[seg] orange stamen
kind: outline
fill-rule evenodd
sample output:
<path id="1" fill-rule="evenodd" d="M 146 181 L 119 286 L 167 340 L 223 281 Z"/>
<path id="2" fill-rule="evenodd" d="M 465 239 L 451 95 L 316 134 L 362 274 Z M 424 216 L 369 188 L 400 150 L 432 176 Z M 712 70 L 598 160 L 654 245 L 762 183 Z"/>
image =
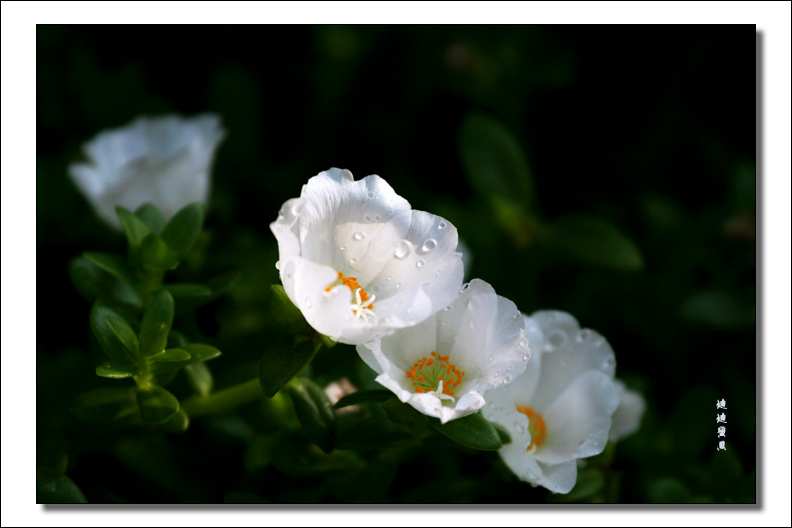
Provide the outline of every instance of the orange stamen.
<path id="1" fill-rule="evenodd" d="M 541 413 L 536 412 L 533 408 L 526 406 L 516 406 L 517 411 L 527 416 L 529 420 L 528 430 L 531 435 L 531 442 L 525 451 L 530 451 L 535 448 L 545 444 L 547 431 L 545 422 Z"/>

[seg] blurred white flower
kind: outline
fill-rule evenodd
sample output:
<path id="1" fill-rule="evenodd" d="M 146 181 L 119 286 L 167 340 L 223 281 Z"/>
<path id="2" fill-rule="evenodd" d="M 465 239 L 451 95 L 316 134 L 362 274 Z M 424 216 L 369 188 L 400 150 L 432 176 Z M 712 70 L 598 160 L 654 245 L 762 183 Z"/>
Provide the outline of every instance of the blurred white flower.
<path id="1" fill-rule="evenodd" d="M 506 428 L 513 440 L 499 451 L 504 461 L 518 477 L 535 485 L 540 485 L 556 493 L 568 493 L 574 486 L 577 476 L 576 460 L 601 453 L 607 442 L 613 414 L 619 403 L 618 389 L 614 383 L 615 359 L 612 349 L 602 336 L 589 329 L 581 329 L 573 317 L 565 312 L 541 311 L 525 318 L 525 334 L 530 342 L 534 354 L 524 374 L 506 387 L 489 391 L 485 395 L 484 417 Z"/>
<path id="2" fill-rule="evenodd" d="M 642 395 L 636 391 L 627 389 L 623 382 L 617 379 L 615 382 L 620 398 L 620 402 L 618 407 L 614 413 L 612 419 L 612 424 L 609 435 L 609 441 L 616 442 L 632 434 L 638 430 L 646 405 L 645 401 Z"/>
<path id="3" fill-rule="evenodd" d="M 90 162 L 70 164 L 68 170 L 73 180 L 104 221 L 120 230 L 121 226 L 115 211 L 115 205 L 133 210 L 147 202 L 151 203 L 168 219 L 184 206 L 194 202 L 207 202 L 210 188 L 210 173 L 215 151 L 225 135 L 218 115 L 204 114 L 190 118 L 169 115 L 153 118 L 139 117 L 127 126 L 101 132 L 82 146 Z"/>
<path id="4" fill-rule="evenodd" d="M 462 283 L 463 267 L 460 254 L 456 252 L 458 231 L 451 223 L 435 215 L 415 210 L 382 179 L 374 174 L 356 182 L 349 171 L 333 168 L 309 179 L 302 189 L 301 196 L 285 202 L 276 221 L 269 225 L 278 242 L 280 259 L 277 265 L 286 294 L 301 311 L 310 325 L 319 332 L 337 341 L 350 344 L 360 344 L 392 333 L 398 329 L 415 325 L 449 304 L 455 297 Z"/>
<path id="5" fill-rule="evenodd" d="M 490 284 L 474 278 L 449 306 L 418 325 L 400 330 L 390 336 L 358 346 L 357 350 L 362 359 L 380 375 L 375 380 L 395 393 L 402 402 L 408 403 L 422 413 L 439 418 L 442 423 L 477 412 L 484 406 L 483 394 L 490 389 L 507 384 L 518 377 L 525 369 L 531 354 L 529 343 L 523 332 L 523 318 L 513 302 L 496 294 Z"/>
<path id="6" fill-rule="evenodd" d="M 334 405 L 343 397 L 358 391 L 358 389 L 345 377 L 329 384 L 324 389 L 324 391 L 330 401 Z M 334 411 L 339 415 L 360 413 L 364 409 L 359 405 L 349 405 L 351 406 L 343 407 Z"/>

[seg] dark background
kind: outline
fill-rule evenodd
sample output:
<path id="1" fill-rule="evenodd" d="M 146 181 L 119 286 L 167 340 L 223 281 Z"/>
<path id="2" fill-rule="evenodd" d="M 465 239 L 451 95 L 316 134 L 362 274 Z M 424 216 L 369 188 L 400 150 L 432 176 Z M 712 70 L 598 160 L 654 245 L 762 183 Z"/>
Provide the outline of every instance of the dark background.
<path id="1" fill-rule="evenodd" d="M 92 502 L 222 502 L 230 492 L 248 492 L 274 502 L 455 502 L 545 502 L 556 498 L 513 479 L 495 455 L 475 453 L 425 455 L 395 471 L 381 495 L 369 497 L 347 493 L 342 474 L 302 476 L 250 460 L 269 432 L 248 407 L 229 420 L 197 420 L 186 434 L 172 437 L 156 431 L 88 431 L 68 415 L 69 402 L 82 391 L 114 382 L 93 375 L 99 357 L 91 347 L 87 304 L 69 282 L 68 261 L 87 250 L 124 251 L 124 238 L 104 227 L 67 177 L 66 166 L 81 156 L 80 146 L 103 128 L 122 126 L 141 114 L 218 112 L 229 134 L 217 153 L 202 270 L 176 270 L 191 279 L 234 268 L 243 272 L 240 288 L 182 322 L 189 332 L 213 340 L 225 353 L 211 364 L 218 388 L 254 377 L 255 362 L 274 332 L 266 311 L 268 284 L 277 282 L 275 241 L 268 228 L 284 200 L 296 196 L 307 178 L 333 166 L 350 169 L 357 178 L 378 173 L 417 209 L 430 211 L 452 220 L 473 255 L 467 278 L 482 277 L 527 314 L 539 309 L 562 309 L 606 336 L 617 354 L 617 376 L 645 395 L 648 406 L 641 431 L 617 445 L 611 468 L 620 485 L 607 499 L 622 502 L 754 502 L 756 459 L 756 294 L 755 191 L 756 113 L 755 26 L 740 26 L 178 26 L 39 26 L 37 33 L 37 464 L 65 470 Z M 481 111 L 511 130 L 527 156 L 541 219 L 582 212 L 608 220 L 634 241 L 644 257 L 642 270 L 627 272 L 557 259 L 531 244 L 521 244 L 495 223 L 489 206 L 472 189 L 461 166 L 457 137 L 461 122 L 470 111 Z M 351 346 L 340 348 L 337 357 L 316 358 L 314 379 L 329 381 L 345 374 L 361 385 L 368 383 Z M 727 452 L 716 452 L 715 399 L 728 402 Z M 417 472 L 448 476 L 455 484 L 417 493 L 412 480 Z"/>

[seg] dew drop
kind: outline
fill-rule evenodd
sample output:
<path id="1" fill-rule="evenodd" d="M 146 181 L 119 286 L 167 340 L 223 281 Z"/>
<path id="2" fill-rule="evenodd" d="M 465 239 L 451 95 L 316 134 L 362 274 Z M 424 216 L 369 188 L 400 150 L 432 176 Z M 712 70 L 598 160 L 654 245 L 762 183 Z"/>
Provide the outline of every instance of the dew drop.
<path id="1" fill-rule="evenodd" d="M 371 216 L 367 215 L 365 216 L 364 217 L 364 221 L 367 222 L 367 223 L 372 221 L 372 220 Z"/>
<path id="2" fill-rule="evenodd" d="M 452 306 L 446 306 L 448 307 L 444 308 L 444 311 L 450 311 L 452 310 Z"/>
<path id="3" fill-rule="evenodd" d="M 548 317 L 549 320 L 551 321 L 555 321 L 557 318 L 557 314 L 553 313 L 551 313 Z"/>
<path id="4" fill-rule="evenodd" d="M 425 262 L 422 260 L 418 260 L 416 263 L 416 267 L 421 268 L 425 265 Z"/>
<path id="5" fill-rule="evenodd" d="M 401 283 L 396 283 L 395 288 L 395 289 L 399 289 L 401 287 Z"/>
<path id="6" fill-rule="evenodd" d="M 439 271 L 436 271 L 435 275 L 438 276 L 443 272 L 441 270 L 437 270 Z"/>
<path id="7" fill-rule="evenodd" d="M 305 300 L 304 305 L 305 303 L 306 308 L 311 308 L 312 306 L 312 302 L 310 298 L 306 297 Z"/>
<path id="8" fill-rule="evenodd" d="M 584 329 L 579 332 L 578 336 L 578 340 L 581 342 L 588 340 L 591 336 L 591 331 L 587 329 Z"/>
<path id="9" fill-rule="evenodd" d="M 438 229 L 443 229 L 447 226 L 446 222 L 442 221 L 441 221 L 438 226 Z"/>
<path id="10" fill-rule="evenodd" d="M 280 261 L 276 261 L 275 266 L 276 269 L 280 270 Z"/>
<path id="11" fill-rule="evenodd" d="M 400 260 L 405 259 L 409 255 L 410 251 L 410 244 L 407 240 L 402 240 L 394 253 L 394 257 Z"/>
<path id="12" fill-rule="evenodd" d="M 349 264 L 353 266 L 358 262 L 358 259 L 353 257 L 349 260 Z"/>
<path id="13" fill-rule="evenodd" d="M 427 239 L 421 247 L 421 252 L 426 253 L 431 252 L 437 245 L 437 241 L 433 239 Z"/>
<path id="14" fill-rule="evenodd" d="M 357 241 L 361 241 L 361 240 L 365 239 L 365 234 L 361 232 L 355 232 L 353 235 L 353 239 Z"/>
<path id="15" fill-rule="evenodd" d="M 505 383 L 510 383 L 511 381 L 511 376 L 507 375 L 504 379 Z"/>
<path id="16" fill-rule="evenodd" d="M 382 219 L 381 218 L 379 215 L 375 215 L 374 220 L 378 222 Z"/>
<path id="17" fill-rule="evenodd" d="M 375 195 L 373 191 L 372 193 L 371 191 L 367 193 L 367 197 L 370 199 L 374 198 Z"/>
<path id="18" fill-rule="evenodd" d="M 526 354 L 524 355 L 523 356 L 523 361 L 528 361 L 530 359 L 530 355 Z"/>
<path id="19" fill-rule="evenodd" d="M 489 357 L 489 361 L 492 362 L 494 361 L 494 358 L 491 354 Z"/>
<path id="20" fill-rule="evenodd" d="M 388 281 L 392 280 L 392 276 L 388 276 L 386 279 L 386 281 Z"/>
<path id="21" fill-rule="evenodd" d="M 528 343 L 527 339 L 523 338 L 521 338 L 518 343 L 520 347 L 524 347 L 529 344 Z"/>
<path id="22" fill-rule="evenodd" d="M 553 347 L 560 347 L 565 344 L 567 337 L 562 331 L 556 331 L 551 333 L 548 337 L 548 344 Z"/>
<path id="23" fill-rule="evenodd" d="M 347 251 L 347 249 L 348 249 L 346 245 L 342 245 L 337 248 L 341 251 Z"/>

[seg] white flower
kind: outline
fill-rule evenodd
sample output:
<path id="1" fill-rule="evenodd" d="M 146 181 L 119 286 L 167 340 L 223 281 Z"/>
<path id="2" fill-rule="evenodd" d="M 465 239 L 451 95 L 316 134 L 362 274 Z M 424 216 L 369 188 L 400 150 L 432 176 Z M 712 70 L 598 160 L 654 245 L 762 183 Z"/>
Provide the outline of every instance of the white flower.
<path id="1" fill-rule="evenodd" d="M 280 260 L 277 264 L 285 292 L 313 328 L 334 340 L 350 344 L 358 344 L 391 334 L 398 329 L 415 325 L 449 304 L 455 297 L 462 283 L 463 271 L 461 256 L 456 252 L 457 230 L 450 222 L 431 214 L 415 210 L 376 174 L 355 182 L 350 171 L 333 168 L 309 179 L 298 198 L 288 200 L 283 206 L 277 219 L 270 227 L 278 242 Z"/>
<path id="2" fill-rule="evenodd" d="M 105 222 L 119 229 L 121 225 L 115 212 L 115 205 L 133 210 L 147 202 L 157 207 L 166 220 L 184 206 L 194 202 L 207 202 L 209 193 L 211 167 L 216 149 L 225 135 L 218 115 L 204 114 L 191 118 L 182 118 L 171 114 L 154 118 L 140 117 L 125 127 L 103 131 L 82 146 L 90 162 L 71 164 L 68 169 L 73 180 Z"/>
<path id="3" fill-rule="evenodd" d="M 523 319 L 513 302 L 496 294 L 493 288 L 483 280 L 473 279 L 449 306 L 418 325 L 400 330 L 391 336 L 357 346 L 357 350 L 362 359 L 380 375 L 375 380 L 395 393 L 402 402 L 408 403 L 422 413 L 439 418 L 444 423 L 476 412 L 484 406 L 483 394 L 490 389 L 509 383 L 524 371 L 531 354 L 529 343 L 523 332 Z"/>
<path id="4" fill-rule="evenodd" d="M 607 442 L 612 416 L 619 403 L 618 391 L 614 383 L 615 359 L 612 349 L 604 338 L 592 330 L 582 329 L 571 315 L 554 311 L 542 311 L 525 318 L 525 333 L 535 353 L 524 374 L 506 387 L 485 393 L 486 404 L 482 412 L 485 418 L 509 430 L 512 440 L 499 451 L 502 458 L 517 476 L 535 485 L 541 485 L 556 493 L 568 493 L 575 485 L 577 474 L 576 460 L 601 453 Z"/>
<path id="5" fill-rule="evenodd" d="M 612 419 L 612 424 L 609 435 L 609 441 L 616 442 L 632 434 L 638 430 L 646 405 L 645 401 L 642 395 L 636 391 L 627 389 L 623 382 L 617 379 L 615 382 L 620 398 L 620 402 L 618 407 L 614 413 Z"/>

